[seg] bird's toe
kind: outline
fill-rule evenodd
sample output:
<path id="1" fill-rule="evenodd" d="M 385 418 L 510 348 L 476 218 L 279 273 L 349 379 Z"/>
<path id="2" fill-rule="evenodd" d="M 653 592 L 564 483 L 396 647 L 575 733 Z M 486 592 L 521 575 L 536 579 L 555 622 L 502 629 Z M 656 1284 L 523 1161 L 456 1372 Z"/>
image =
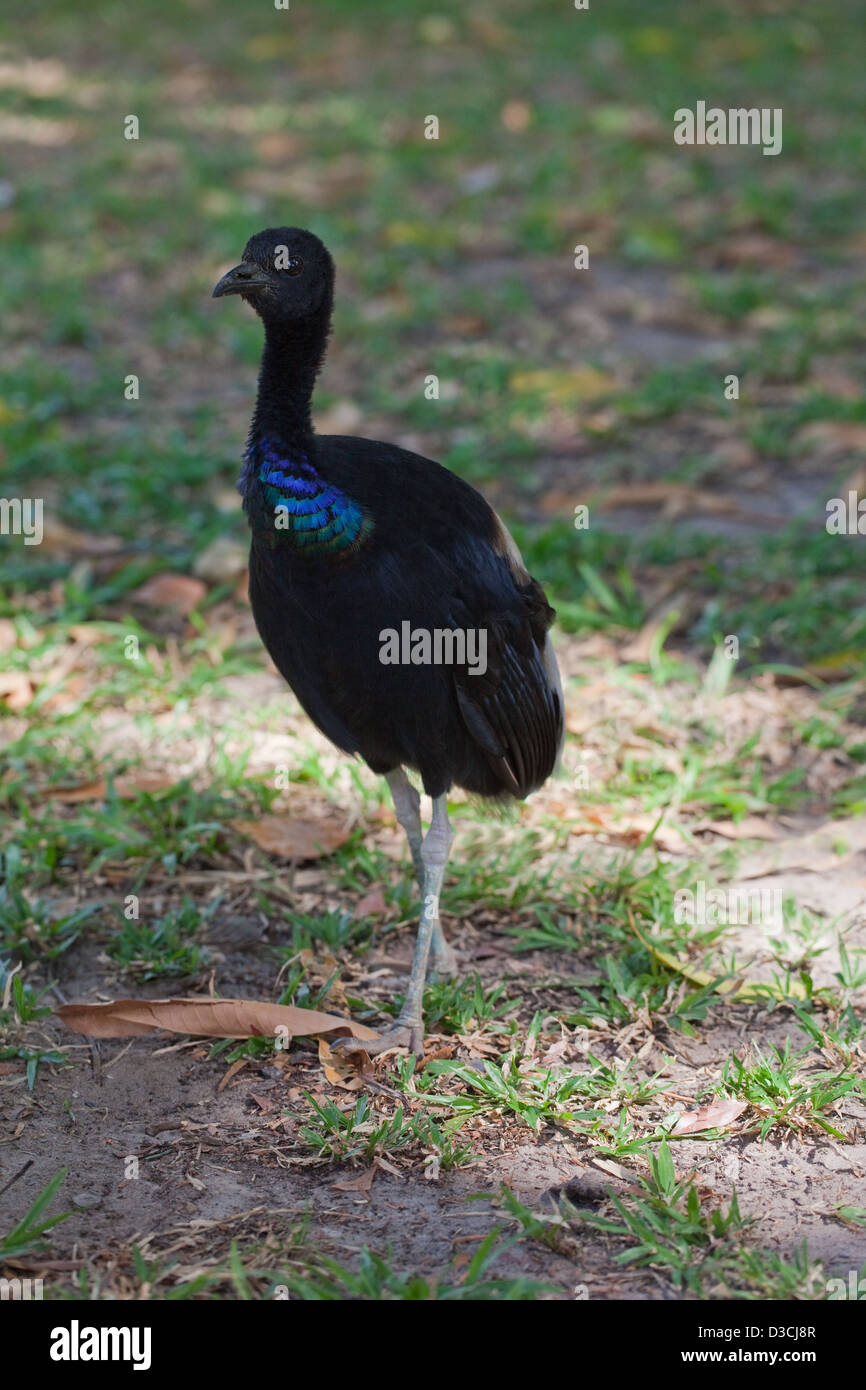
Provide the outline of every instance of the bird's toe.
<path id="1" fill-rule="evenodd" d="M 404 1019 L 400 1018 L 377 1038 L 362 1040 L 350 1037 L 340 1038 L 333 1046 L 342 1051 L 363 1051 L 372 1056 L 404 1048 L 418 1056 L 422 1055 L 424 1032 L 422 1019 Z"/>

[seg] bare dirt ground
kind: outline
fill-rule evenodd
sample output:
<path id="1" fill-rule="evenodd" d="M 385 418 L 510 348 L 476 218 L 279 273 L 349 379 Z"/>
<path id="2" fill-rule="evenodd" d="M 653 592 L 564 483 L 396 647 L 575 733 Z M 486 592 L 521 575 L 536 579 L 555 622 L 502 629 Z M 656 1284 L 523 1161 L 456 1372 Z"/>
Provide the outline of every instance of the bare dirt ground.
<path id="1" fill-rule="evenodd" d="M 598 1149 L 553 1122 L 533 1130 L 506 1110 L 469 1120 L 461 1135 L 476 1154 L 468 1168 L 446 1171 L 417 1149 L 383 1153 L 381 1162 L 319 1160 L 299 1135 L 309 1117 L 304 1093 L 353 1105 L 358 1096 L 327 1084 L 315 1042 L 298 1038 L 287 1055 L 247 1059 L 231 1068 L 201 1043 L 149 1037 L 87 1044 L 50 1020 L 33 1028 L 69 1051 L 72 1067 L 42 1067 L 32 1093 L 14 1064 L 3 1065 L 5 1177 L 33 1165 L 0 1196 L 0 1224 L 13 1224 L 59 1167 L 68 1168 L 62 1205 L 75 1213 L 52 1233 L 50 1254 L 11 1262 L 13 1272 L 39 1272 L 57 1286 L 73 1287 L 86 1271 L 90 1291 L 123 1298 L 139 1286 L 130 1251 L 171 1266 L 171 1283 L 222 1267 L 230 1240 L 275 1264 L 302 1224 L 315 1247 L 350 1265 L 363 1246 L 390 1257 L 393 1269 L 458 1281 L 483 1237 L 494 1227 L 513 1229 L 500 1195 L 504 1183 L 530 1211 L 549 1217 L 560 1194 L 583 1210 L 610 1212 L 608 1191 L 628 1194 L 644 1161 L 598 1162 Z M 520 1048 L 533 1014 L 548 1020 L 533 1059 L 559 1076 L 589 1068 L 588 1055 L 619 1066 L 632 1059 L 643 1077 L 661 1071 L 664 1091 L 631 1112 L 645 1131 L 676 1107 L 687 1111 L 730 1054 L 808 1041 L 787 1009 L 720 1001 L 689 1038 L 639 1009 L 624 1027 L 576 1028 L 563 1023 L 576 982 L 596 975 L 600 948 L 589 923 L 579 949 L 514 955 L 508 929 L 533 927 L 532 911 L 492 909 L 482 904 L 444 919 L 464 966 L 519 1001 Z M 866 1262 L 866 1231 L 840 1222 L 835 1208 L 861 1204 L 866 1170 L 866 1108 L 849 1097 L 831 1116 L 846 1142 L 806 1125 L 772 1133 L 763 1143 L 743 1121 L 715 1140 L 688 1139 L 674 1148 L 677 1172 L 692 1175 L 706 1200 L 726 1202 L 735 1186 L 743 1214 L 759 1217 L 761 1245 L 789 1261 L 807 1241 L 811 1268 L 843 1277 Z M 207 927 L 208 969 L 190 979 L 130 988 L 95 943 L 78 944 L 49 969 L 65 1000 L 214 992 L 228 997 L 277 998 L 273 949 L 286 939 L 279 916 L 255 910 L 255 889 L 263 864 L 246 849 L 203 871 L 189 871 L 177 884 L 157 875 L 147 892 L 174 894 L 181 887 L 206 901 L 229 886 L 231 896 Z M 746 880 L 782 888 L 816 904 L 828 922 L 845 921 L 850 951 L 866 945 L 864 824 L 800 814 L 768 819 L 737 871 Z M 615 1262 L 623 1242 L 573 1222 L 550 1245 L 525 1239 L 505 1249 L 494 1267 L 497 1277 L 525 1276 L 552 1285 L 551 1297 L 666 1298 L 683 1296 L 660 1269 L 630 1269 Z M 565 878 L 610 869 L 617 855 L 643 833 L 640 818 L 609 818 L 601 829 L 575 794 L 567 772 L 523 809 L 521 824 L 499 827 L 480 849 L 495 865 L 505 843 L 537 827 L 539 866 Z M 565 671 L 596 663 L 595 699 L 571 702 L 572 724 L 581 726 L 580 755 L 615 761 L 638 727 L 645 729 L 671 692 L 623 690 L 595 640 L 561 642 Z M 391 998 L 411 957 L 411 922 L 375 936 L 366 954 L 337 953 L 340 985 L 351 996 L 373 1003 Z M 778 690 L 729 693 L 725 703 L 732 736 L 753 725 L 781 759 L 784 728 L 816 698 L 803 688 Z M 251 775 L 315 745 L 340 779 L 339 760 L 305 725 L 288 695 L 284 729 L 261 726 Z M 287 868 L 282 885 L 295 910 L 313 914 L 353 904 L 324 861 Z M 401 841 L 388 809 L 374 811 L 349 793 L 345 813 L 391 864 L 393 882 L 407 873 Z M 489 1034 L 437 1034 L 434 1027 L 426 1042 L 427 1058 L 462 1059 L 477 1068 L 506 1045 Z M 734 828 L 721 823 L 698 830 L 690 847 L 673 828 L 660 851 L 666 862 L 725 848 Z M 384 1058 L 366 1080 L 374 1109 L 391 1114 L 398 1099 L 412 1112 L 424 1103 L 394 1089 L 393 1058 Z M 149 772 L 188 765 L 199 750 L 192 732 L 167 761 L 158 736 L 136 749 Z M 751 981 L 773 977 L 763 934 L 743 927 L 737 945 Z M 242 684 L 253 705 L 280 693 L 277 678 L 265 673 Z M 79 885 L 75 896 L 114 896 L 123 886 L 114 872 Z M 130 721 L 104 714 L 105 745 L 136 738 Z M 828 952 L 815 963 L 815 986 L 834 978 L 836 936 L 827 930 Z M 220 724 L 220 702 L 212 698 L 189 715 Z M 834 775 L 816 759 L 811 771 L 814 782 Z M 579 943 L 584 928 L 579 911 L 569 918 Z M 564 839 L 550 829 L 557 818 L 568 824 Z M 326 952 L 317 967 L 327 975 L 334 961 Z M 847 839 L 844 856 L 830 849 Z"/>

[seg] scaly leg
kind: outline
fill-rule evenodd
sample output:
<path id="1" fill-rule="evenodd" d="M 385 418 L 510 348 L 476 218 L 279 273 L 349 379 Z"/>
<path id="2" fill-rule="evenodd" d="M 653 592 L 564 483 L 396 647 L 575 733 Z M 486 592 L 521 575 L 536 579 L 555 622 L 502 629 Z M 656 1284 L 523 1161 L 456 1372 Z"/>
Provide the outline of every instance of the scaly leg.
<path id="1" fill-rule="evenodd" d="M 420 814 L 420 797 L 418 791 L 411 784 L 403 768 L 399 767 L 385 776 L 390 789 L 398 822 L 406 834 L 409 844 L 419 889 L 423 894 L 424 872 L 424 865 L 421 852 L 423 835 Z"/>
<path id="2" fill-rule="evenodd" d="M 425 872 L 422 850 L 422 831 L 419 794 L 410 782 L 403 767 L 399 767 L 385 776 L 390 789 L 398 821 L 407 835 L 419 888 L 423 899 L 425 892 L 424 882 Z M 453 978 L 458 972 L 456 956 L 446 939 L 437 914 L 434 925 L 429 955 L 429 976 L 433 979 Z"/>
<path id="3" fill-rule="evenodd" d="M 406 1047 L 418 1056 L 423 1052 L 423 1028 L 422 999 L 434 930 L 438 924 L 440 892 L 453 838 L 447 815 L 447 797 L 443 795 L 433 799 L 433 813 L 430 827 L 421 845 L 420 853 L 424 871 L 424 887 L 421 913 L 413 961 L 404 1003 L 399 1016 L 380 1038 L 368 1042 L 342 1038 L 339 1045 L 346 1050 L 364 1050 L 373 1055 L 399 1047 Z"/>

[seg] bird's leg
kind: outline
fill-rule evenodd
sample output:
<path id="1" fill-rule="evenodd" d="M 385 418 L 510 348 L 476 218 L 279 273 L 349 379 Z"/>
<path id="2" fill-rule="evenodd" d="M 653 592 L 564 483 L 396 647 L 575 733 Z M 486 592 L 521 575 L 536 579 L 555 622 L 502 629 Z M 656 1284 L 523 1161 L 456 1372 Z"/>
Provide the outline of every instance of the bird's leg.
<path id="1" fill-rule="evenodd" d="M 423 835 L 420 814 L 420 796 L 409 780 L 403 768 L 399 767 L 386 774 L 386 780 L 390 789 L 397 819 L 407 836 L 419 889 L 423 894 L 424 876 L 424 865 L 421 852 Z"/>
<path id="2" fill-rule="evenodd" d="M 341 1040 L 341 1046 L 348 1050 L 363 1049 L 372 1055 L 403 1046 L 419 1056 L 423 1049 L 423 1025 L 422 1000 L 432 942 L 439 915 L 439 897 L 453 837 L 447 815 L 447 797 L 443 795 L 433 799 L 433 813 L 430 827 L 422 842 L 420 851 L 424 872 L 424 884 L 421 913 L 413 961 L 404 1002 L 399 1016 L 380 1038 L 362 1042 L 352 1039 Z"/>
<path id="3" fill-rule="evenodd" d="M 423 898 L 425 894 L 425 867 L 422 852 L 422 829 L 420 813 L 420 796 L 409 780 L 403 768 L 399 767 L 385 776 L 390 789 L 398 821 L 407 835 L 419 888 Z M 437 914 L 434 925 L 429 958 L 429 974 L 432 979 L 453 978 L 457 973 L 457 962 L 453 949 L 446 940 Z"/>

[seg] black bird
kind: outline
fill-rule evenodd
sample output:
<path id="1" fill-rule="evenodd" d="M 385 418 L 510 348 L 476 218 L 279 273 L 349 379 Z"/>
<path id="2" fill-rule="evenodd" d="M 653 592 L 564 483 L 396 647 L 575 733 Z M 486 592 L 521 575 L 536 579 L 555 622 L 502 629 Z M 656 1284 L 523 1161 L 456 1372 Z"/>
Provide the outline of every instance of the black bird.
<path id="1" fill-rule="evenodd" d="M 403 1044 L 419 1054 L 423 1043 L 422 996 L 429 965 L 437 977 L 456 973 L 456 960 L 439 924 L 439 896 L 453 836 L 447 818 L 447 793 L 453 785 L 488 798 L 522 798 L 545 782 L 557 762 L 563 734 L 562 688 L 548 632 L 554 613 L 498 517 L 478 491 L 437 463 L 390 444 L 352 437 L 316 435 L 311 419 L 311 394 L 325 355 L 333 306 L 334 265 L 325 245 L 309 231 L 285 227 L 261 231 L 249 240 L 240 263 L 221 278 L 212 295 L 238 294 L 260 315 L 265 337 L 256 402 L 239 488 L 251 528 L 250 600 L 257 627 L 268 652 L 314 723 L 335 745 L 387 778 L 399 821 L 407 835 L 423 899 L 416 948 L 403 1009 L 393 1027 L 366 1049 L 375 1053 Z M 405 767 L 416 770 L 433 805 L 430 827 L 422 839 L 419 795 L 406 776 Z"/>

